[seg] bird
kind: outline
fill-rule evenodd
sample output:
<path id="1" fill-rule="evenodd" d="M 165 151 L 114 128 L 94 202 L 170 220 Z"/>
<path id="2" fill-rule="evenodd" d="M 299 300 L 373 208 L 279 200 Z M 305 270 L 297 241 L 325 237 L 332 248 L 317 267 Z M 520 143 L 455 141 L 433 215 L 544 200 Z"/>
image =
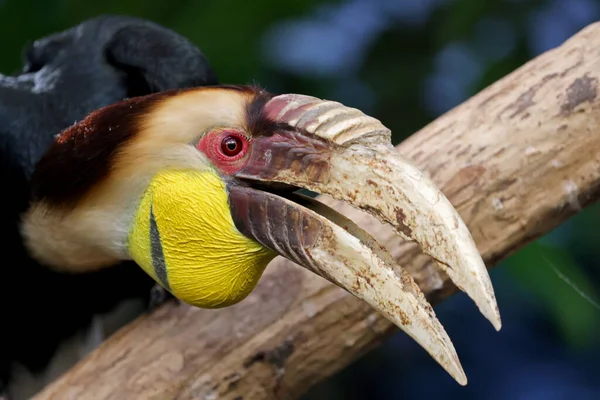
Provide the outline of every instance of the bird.
<path id="1" fill-rule="evenodd" d="M 241 302 L 253 291 L 270 262 L 279 255 L 314 273 L 363 300 L 413 338 L 462 386 L 468 382 L 451 340 L 411 275 L 394 261 L 387 250 L 359 226 L 310 194 L 327 195 L 366 211 L 395 230 L 401 236 L 419 243 L 424 252 L 433 257 L 456 285 L 467 293 L 497 330 L 502 326 L 491 280 L 470 233 L 454 207 L 426 175 L 397 153 L 391 143 L 391 132 L 378 120 L 342 103 L 301 94 L 276 94 L 256 85 L 217 84 L 209 86 L 174 89 L 126 99 L 98 109 L 58 134 L 33 170 L 28 209 L 23 213 L 20 227 L 29 255 L 53 271 L 77 274 L 99 271 L 122 262 L 132 262 L 180 302 L 199 308 L 219 309 Z"/>
<path id="2" fill-rule="evenodd" d="M 23 69 L 14 75 L 0 75 L 0 175 L 6 195 L 0 197 L 0 232 L 3 242 L 2 288 L 0 295 L 0 396 L 16 399 L 29 397 L 72 364 L 105 337 L 108 322 L 114 318 L 134 318 L 126 313 L 150 311 L 164 301 L 173 298 L 132 262 L 119 263 L 113 267 L 81 274 L 66 273 L 48 268 L 33 257 L 26 248 L 20 229 L 21 218 L 29 203 L 31 178 L 36 164 L 61 131 L 77 122 L 96 109 L 121 100 L 170 89 L 218 84 L 217 76 L 206 57 L 198 47 L 180 34 L 148 20 L 116 15 L 99 15 L 62 31 L 50 34 L 26 45 L 23 52 Z M 104 317 L 108 313 L 106 324 L 100 318 L 100 330 L 96 329 L 97 315 Z M 58 176 L 53 184 L 59 185 L 62 178 Z"/>

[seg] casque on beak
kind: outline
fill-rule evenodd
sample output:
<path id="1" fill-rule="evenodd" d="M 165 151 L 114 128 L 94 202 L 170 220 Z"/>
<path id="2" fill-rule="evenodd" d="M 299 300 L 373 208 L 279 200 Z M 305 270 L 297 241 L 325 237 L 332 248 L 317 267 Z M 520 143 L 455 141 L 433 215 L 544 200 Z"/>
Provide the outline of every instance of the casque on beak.
<path id="1" fill-rule="evenodd" d="M 254 138 L 247 166 L 234 174 L 228 185 L 229 199 L 233 220 L 241 233 L 256 240 L 266 247 L 321 276 L 367 302 L 424 347 L 460 384 L 465 385 L 467 380 L 452 343 L 428 302 L 410 275 L 393 261 L 389 253 L 366 232 L 338 212 L 308 197 L 294 193 L 268 190 L 275 183 L 293 189 L 307 189 L 348 203 L 371 214 L 384 223 L 391 225 L 405 239 L 418 242 L 425 253 L 434 259 L 456 285 L 473 299 L 485 317 L 499 330 L 501 326 L 499 311 L 488 273 L 468 229 L 452 205 L 427 177 L 400 156 L 391 143 L 390 131 L 377 120 L 339 103 L 300 95 L 283 95 L 272 98 L 265 106 L 265 113 L 282 127 L 275 134 Z"/>

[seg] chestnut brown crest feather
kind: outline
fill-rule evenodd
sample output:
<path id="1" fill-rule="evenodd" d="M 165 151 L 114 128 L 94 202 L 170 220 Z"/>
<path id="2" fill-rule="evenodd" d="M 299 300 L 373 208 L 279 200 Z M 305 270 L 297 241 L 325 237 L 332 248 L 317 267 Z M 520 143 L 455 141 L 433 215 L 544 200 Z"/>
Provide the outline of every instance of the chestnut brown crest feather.
<path id="1" fill-rule="evenodd" d="M 170 91 L 126 100 L 98 109 L 79 122 L 61 132 L 55 141 L 39 162 L 32 177 L 31 193 L 33 201 L 42 201 L 52 205 L 60 205 L 64 206 L 76 204 L 88 190 L 106 177 L 110 170 L 112 160 L 118 148 L 131 139 L 138 130 L 138 117 L 145 114 L 156 101 L 168 95 L 173 95 L 178 91 Z"/>

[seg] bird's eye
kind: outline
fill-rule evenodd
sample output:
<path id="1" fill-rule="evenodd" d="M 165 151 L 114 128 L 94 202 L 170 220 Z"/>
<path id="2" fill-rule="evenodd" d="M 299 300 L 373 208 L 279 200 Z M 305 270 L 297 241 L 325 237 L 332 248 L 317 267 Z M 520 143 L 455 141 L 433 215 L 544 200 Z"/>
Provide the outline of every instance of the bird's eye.
<path id="1" fill-rule="evenodd" d="M 221 152 L 225 155 L 229 157 L 234 157 L 238 155 L 243 149 L 243 145 L 241 137 L 230 135 L 223 138 L 221 142 Z"/>
<path id="2" fill-rule="evenodd" d="M 196 145 L 197 149 L 204 153 L 213 164 L 222 171 L 228 174 L 233 173 L 243 167 L 247 161 L 251 142 L 250 137 L 241 131 L 229 128 L 220 128 L 208 133 L 203 136 Z"/>

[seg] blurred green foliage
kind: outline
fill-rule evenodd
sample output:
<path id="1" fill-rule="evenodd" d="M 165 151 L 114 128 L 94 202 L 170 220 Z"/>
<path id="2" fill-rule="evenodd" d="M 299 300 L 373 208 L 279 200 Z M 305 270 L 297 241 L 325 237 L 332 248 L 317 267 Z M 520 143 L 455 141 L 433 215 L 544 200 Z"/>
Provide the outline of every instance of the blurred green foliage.
<path id="1" fill-rule="evenodd" d="M 598 303 L 600 299 L 600 294 L 591 282 L 589 277 L 576 261 L 569 251 L 555 246 L 549 246 L 539 242 L 534 242 L 511 257 L 505 263 L 507 269 L 516 279 L 519 284 L 525 286 L 527 290 L 539 296 L 545 312 L 558 326 L 567 343 L 577 349 L 584 349 L 592 345 L 598 345 L 600 341 L 598 334 L 600 330 L 600 307 Z"/>
<path id="2" fill-rule="evenodd" d="M 79 0 L 59 0 L 55 1 L 35 0 L 6 0 L 0 3 L 0 47 L 3 51 L 0 60 L 0 72 L 10 73 L 20 68 L 20 56 L 24 43 L 54 32 L 69 28 L 86 19 L 102 14 L 112 14 L 127 15 L 148 19 L 170 28 L 187 37 L 201 48 L 209 58 L 222 81 L 243 83 L 255 81 L 264 65 L 261 61 L 260 40 L 265 29 L 277 21 L 305 14 L 318 3 L 323 4 L 321 0 L 294 0 L 287 2 L 274 2 L 270 0 L 243 1 L 235 0 L 204 1 L 186 0 L 159 0 L 153 1 L 131 0 L 107 0 L 100 2 L 87 2 Z"/>

